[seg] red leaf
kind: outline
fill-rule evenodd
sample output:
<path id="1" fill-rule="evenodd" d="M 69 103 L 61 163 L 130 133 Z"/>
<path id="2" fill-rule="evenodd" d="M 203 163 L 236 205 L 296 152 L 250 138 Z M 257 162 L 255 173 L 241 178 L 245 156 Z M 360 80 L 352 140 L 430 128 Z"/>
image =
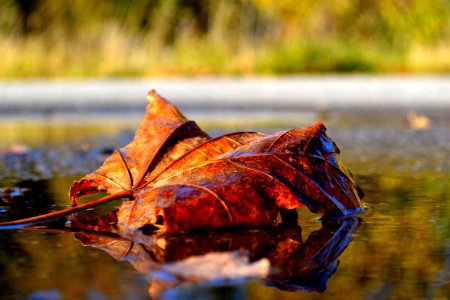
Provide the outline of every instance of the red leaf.
<path id="1" fill-rule="evenodd" d="M 325 126 L 321 123 L 299 129 L 294 129 L 269 135 L 257 133 L 234 133 L 211 139 L 193 122 L 188 120 L 170 103 L 160 97 L 154 92 L 149 92 L 147 113 L 132 142 L 125 147 L 115 151 L 100 168 L 74 183 L 70 190 L 71 199 L 75 203 L 80 196 L 100 191 L 111 193 L 129 191 L 134 199 L 123 203 L 118 214 L 119 227 L 126 231 L 132 231 L 150 225 L 158 227 L 164 226 L 169 234 L 187 230 L 272 226 L 276 225 L 279 211 L 291 210 L 305 204 L 311 211 L 328 216 L 339 217 L 362 211 L 360 199 L 361 193 L 350 174 L 341 163 L 337 146 L 326 134 Z"/>
<path id="2" fill-rule="evenodd" d="M 284 222 L 291 223 L 296 220 L 295 208 L 304 204 L 313 212 L 317 212 L 328 217 L 340 217 L 362 211 L 360 198 L 363 194 L 340 161 L 338 148 L 326 134 L 325 126 L 319 122 L 307 127 L 285 131 L 269 135 L 251 132 L 233 133 L 212 139 L 192 121 L 188 121 L 173 105 L 151 91 L 148 96 L 149 103 L 144 119 L 130 144 L 114 152 L 99 169 L 74 182 L 69 192 L 73 207 L 68 209 L 21 220 L 0 223 L 1 228 L 28 225 L 89 208 L 119 198 L 132 198 L 123 203 L 118 212 L 118 228 L 125 234 L 147 226 L 164 227 L 169 234 L 189 230 L 273 226 L 277 224 L 279 211 Z M 79 197 L 102 191 L 111 195 L 77 206 L 76 202 Z"/>

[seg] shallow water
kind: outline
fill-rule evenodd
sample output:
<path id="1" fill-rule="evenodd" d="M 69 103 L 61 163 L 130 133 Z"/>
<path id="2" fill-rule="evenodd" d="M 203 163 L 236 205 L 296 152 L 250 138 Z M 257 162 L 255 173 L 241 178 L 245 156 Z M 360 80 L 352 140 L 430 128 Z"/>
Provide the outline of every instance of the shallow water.
<path id="1" fill-rule="evenodd" d="M 364 190 L 366 211 L 360 223 L 321 225 L 316 216 L 305 209 L 300 209 L 299 230 L 285 234 L 298 242 L 292 273 L 309 264 L 303 260 L 310 252 L 330 251 L 329 260 L 323 260 L 324 254 L 319 255 L 323 268 L 302 275 L 294 280 L 280 275 L 263 280 L 179 284 L 175 286 L 162 288 L 164 282 L 148 276 L 151 260 L 136 262 L 133 258 L 143 258 L 153 246 L 144 241 L 133 243 L 134 250 L 124 256 L 125 261 L 116 261 L 112 248 L 100 248 L 92 243 L 88 246 L 91 237 L 69 231 L 62 220 L 52 225 L 52 229 L 16 229 L 0 231 L 0 299 L 147 299 L 149 295 L 170 298 L 194 298 L 319 299 L 448 299 L 450 292 L 450 124 L 447 118 L 433 118 L 430 128 L 415 131 L 406 124 L 402 115 L 367 119 L 339 115 L 326 117 L 328 132 L 341 149 L 343 161 L 353 172 L 358 183 Z M 7 134 L 0 143 L 0 220 L 16 219 L 63 208 L 68 205 L 67 192 L 73 180 L 94 169 L 110 154 L 112 149 L 126 144 L 132 138 L 134 124 L 91 124 L 87 125 L 38 122 L 32 126 L 33 132 L 23 124 L 9 124 Z M 252 260 L 268 256 L 286 240 L 266 230 L 193 236 L 165 241 L 160 260 L 167 262 L 210 251 L 247 249 Z M 218 123 L 209 131 L 218 134 L 224 131 Z M 122 242 L 116 237 L 100 237 L 115 244 Z M 108 211 L 112 205 L 96 208 L 94 212 Z M 260 131 L 272 132 L 277 129 L 267 126 Z M 227 241 L 218 245 L 206 241 Z M 281 271 L 291 264 L 279 265 Z M 294 292 L 280 289 L 293 289 L 304 288 Z M 147 249 L 143 255 L 140 249 Z"/>

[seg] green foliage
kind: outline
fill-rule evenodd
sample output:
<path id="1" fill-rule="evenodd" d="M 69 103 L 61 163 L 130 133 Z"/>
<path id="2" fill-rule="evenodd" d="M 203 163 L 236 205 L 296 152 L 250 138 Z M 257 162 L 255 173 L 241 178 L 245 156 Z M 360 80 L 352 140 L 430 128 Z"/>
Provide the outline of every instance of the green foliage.
<path id="1" fill-rule="evenodd" d="M 448 55 L 450 35 L 450 1 L 444 0 L 358 1 L 354 0 L 309 1 L 241 0 L 103 0 L 93 1 L 85 0 L 63 1 L 41 0 L 5 0 L 0 3 L 0 51 L 4 56 L 0 64 L 0 78 L 36 76 L 141 76 L 157 74 L 225 74 L 323 72 L 449 72 L 450 66 Z"/>
<path id="2" fill-rule="evenodd" d="M 294 73 L 303 72 L 375 72 L 384 70 L 388 68 L 380 63 L 388 60 L 390 58 L 382 55 L 378 52 L 356 41 L 354 43 L 345 41 L 334 41 L 322 41 L 307 43 L 301 43 L 294 45 L 287 41 L 278 49 L 270 48 L 257 63 L 256 68 L 260 73 L 286 73 L 290 74 Z"/>

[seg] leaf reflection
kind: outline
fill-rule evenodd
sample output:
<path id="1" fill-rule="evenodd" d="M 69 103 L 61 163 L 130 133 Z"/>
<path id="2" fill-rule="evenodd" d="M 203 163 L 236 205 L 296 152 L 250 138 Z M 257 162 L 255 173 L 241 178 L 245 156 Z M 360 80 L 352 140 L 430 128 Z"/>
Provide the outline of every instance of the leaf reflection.
<path id="1" fill-rule="evenodd" d="M 264 277 L 266 285 L 289 291 L 308 291 L 323 292 L 326 288 L 326 283 L 336 270 L 338 265 L 338 259 L 350 242 L 359 225 L 360 221 L 356 216 L 339 220 L 323 221 L 321 229 L 311 233 L 304 242 L 300 226 L 280 226 L 275 229 L 242 230 L 199 234 L 186 234 L 171 236 L 155 233 L 151 234 L 137 233 L 132 237 L 126 238 L 107 232 L 84 231 L 76 232 L 75 236 L 83 245 L 101 249 L 118 261 L 128 261 L 139 272 L 144 275 L 150 285 L 149 291 L 150 296 L 158 298 L 168 291 L 172 290 L 185 283 L 202 282 L 226 282 L 231 279 L 252 279 Z M 194 258 L 203 264 L 200 269 L 209 264 L 217 270 L 224 267 L 223 259 L 231 260 L 236 269 L 227 275 L 205 268 L 205 276 L 199 276 L 191 268 L 191 276 L 186 276 L 186 269 L 179 268 L 189 268 L 188 260 Z M 262 260 L 269 260 L 272 271 L 266 276 L 261 276 Z M 240 273 L 243 269 L 253 270 L 249 273 Z M 215 257 L 216 253 L 222 253 L 221 260 Z M 82 227 L 83 222 L 76 221 L 77 227 Z M 96 229 L 111 229 L 112 227 L 104 226 Z M 93 229 L 92 223 L 87 225 L 88 229 Z M 248 261 L 241 262 L 243 255 Z"/>

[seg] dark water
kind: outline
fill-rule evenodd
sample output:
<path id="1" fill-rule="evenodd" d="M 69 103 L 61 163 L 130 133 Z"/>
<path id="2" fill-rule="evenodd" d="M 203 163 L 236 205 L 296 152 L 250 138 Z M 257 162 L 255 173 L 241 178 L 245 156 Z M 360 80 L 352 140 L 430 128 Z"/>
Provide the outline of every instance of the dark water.
<path id="1" fill-rule="evenodd" d="M 320 224 L 317 216 L 304 209 L 299 210 L 299 227 L 289 229 L 244 231 L 185 236 L 160 240 L 137 238 L 132 242 L 116 236 L 70 231 L 63 219 L 44 229 L 16 229 L 0 231 L 0 299 L 147 299 L 151 296 L 164 298 L 269 299 L 448 299 L 450 294 L 450 122 L 444 118 L 433 119 L 429 128 L 422 130 L 413 130 L 401 116 L 385 119 L 363 120 L 352 122 L 344 117 L 329 117 L 327 124 L 329 134 L 341 148 L 343 161 L 353 172 L 358 183 L 365 192 L 366 213 L 359 219 L 355 218 L 335 223 Z M 126 126 L 103 131 L 104 125 L 86 126 L 37 124 L 34 133 L 22 125 L 7 128 L 7 137 L 0 142 L 0 221 L 14 219 L 68 207 L 67 192 L 73 180 L 96 168 L 114 147 L 125 145 L 133 135 Z M 179 278 L 173 283 L 157 271 L 161 264 L 181 261 L 193 255 L 199 255 L 214 251 L 232 251 L 246 250 L 252 262 L 267 256 L 278 271 L 265 279 L 220 281 L 205 283 L 185 282 Z M 114 204 L 87 213 L 107 212 Z M 267 132 L 276 131 L 272 128 L 262 128 Z M 224 130 L 213 130 L 216 134 Z"/>

